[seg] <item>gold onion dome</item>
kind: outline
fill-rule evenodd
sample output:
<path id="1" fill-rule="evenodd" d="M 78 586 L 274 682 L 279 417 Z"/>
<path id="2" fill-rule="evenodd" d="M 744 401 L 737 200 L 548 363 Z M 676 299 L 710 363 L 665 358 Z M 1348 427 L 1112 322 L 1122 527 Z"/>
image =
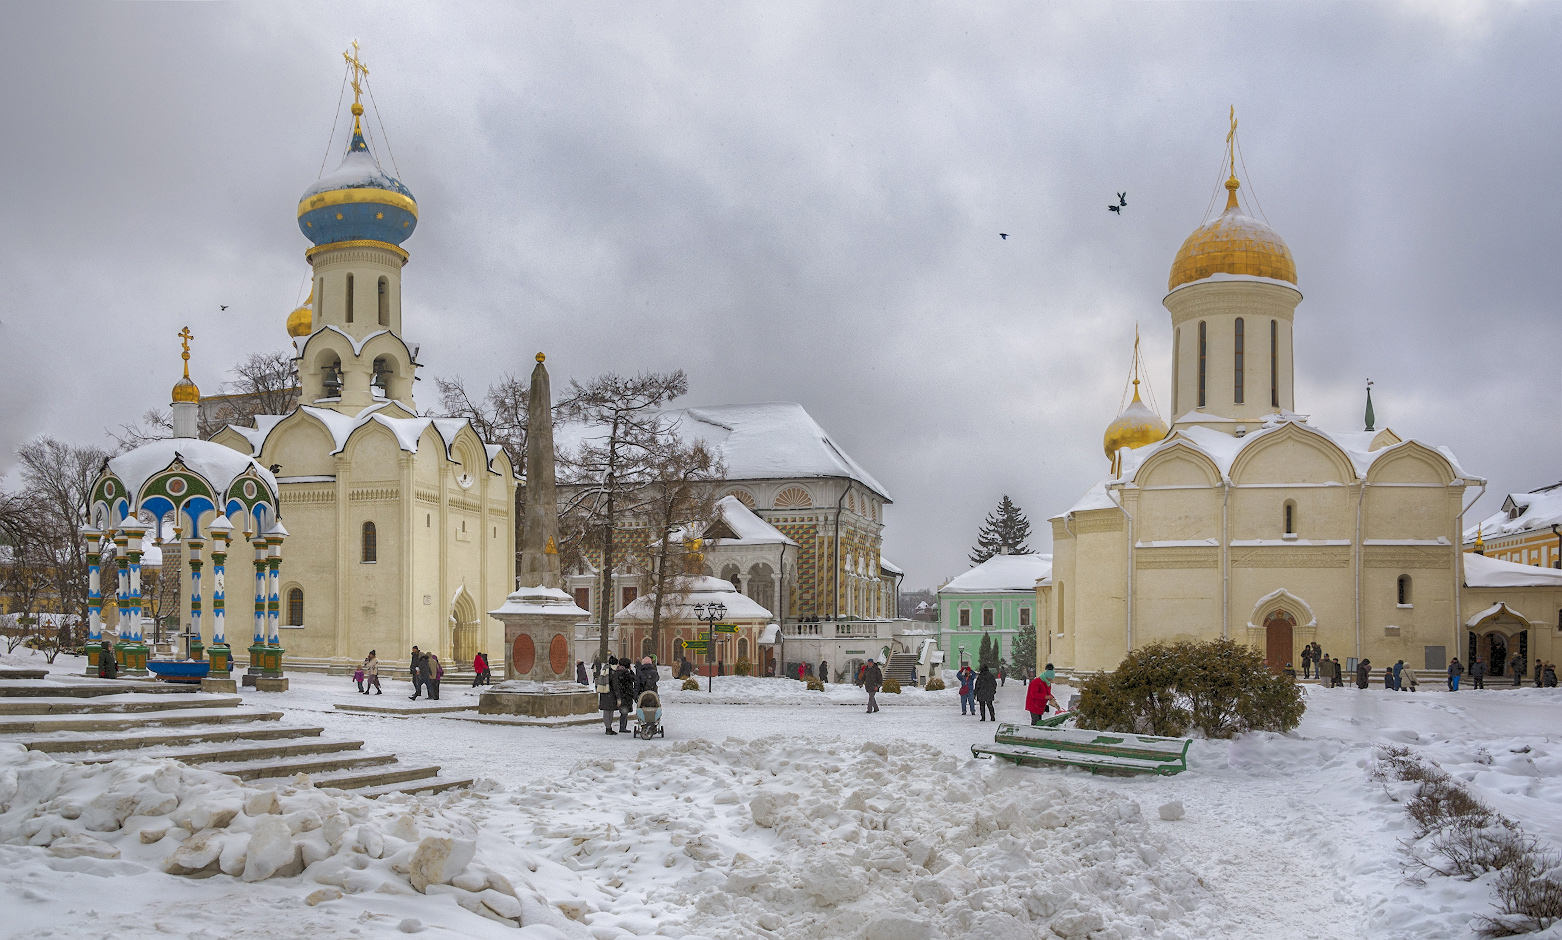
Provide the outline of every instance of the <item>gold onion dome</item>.
<path id="1" fill-rule="evenodd" d="M 172 402 L 176 403 L 193 402 L 198 403 L 201 397 L 198 386 L 186 375 L 176 383 L 172 390 Z"/>
<path id="2" fill-rule="evenodd" d="M 307 300 L 288 316 L 286 325 L 289 336 L 296 338 L 309 336 L 312 332 L 313 313 L 312 308 L 313 295 L 312 290 Z"/>
<path id="3" fill-rule="evenodd" d="M 1236 197 L 1240 184 L 1234 173 L 1227 181 L 1228 201 L 1225 209 L 1219 217 L 1197 229 L 1187 237 L 1177 254 L 1170 272 L 1168 290 L 1218 274 L 1253 276 L 1297 283 L 1294 260 L 1284 240 L 1269 226 L 1242 213 Z"/>
<path id="4" fill-rule="evenodd" d="M 1139 383 L 1137 378 L 1134 382 L 1135 389 L 1132 401 L 1116 419 L 1109 424 L 1103 439 L 1105 452 L 1108 459 L 1114 461 L 1119 450 L 1124 447 L 1137 448 L 1162 441 L 1168 432 L 1168 427 L 1154 411 L 1144 404 L 1139 395 L 1137 387 Z"/>

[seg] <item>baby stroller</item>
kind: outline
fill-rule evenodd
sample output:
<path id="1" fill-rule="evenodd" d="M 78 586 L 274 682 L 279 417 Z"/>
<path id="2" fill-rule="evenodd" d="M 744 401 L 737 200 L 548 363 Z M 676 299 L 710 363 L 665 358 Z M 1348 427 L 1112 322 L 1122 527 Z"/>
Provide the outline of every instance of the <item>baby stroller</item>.
<path id="1" fill-rule="evenodd" d="M 654 691 L 646 691 L 639 697 L 635 711 L 636 725 L 633 731 L 635 737 L 648 740 L 658 736 L 665 737 L 665 730 L 662 724 L 662 708 L 658 697 Z"/>

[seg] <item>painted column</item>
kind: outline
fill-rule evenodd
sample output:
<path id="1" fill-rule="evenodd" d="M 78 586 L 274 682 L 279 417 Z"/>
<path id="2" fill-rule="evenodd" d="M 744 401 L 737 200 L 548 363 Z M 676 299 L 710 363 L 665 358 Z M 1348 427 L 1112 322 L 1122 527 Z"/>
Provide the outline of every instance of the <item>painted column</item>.
<path id="1" fill-rule="evenodd" d="M 288 533 L 279 521 L 273 524 L 266 537 L 268 552 L 266 559 L 269 577 L 269 586 L 267 608 L 269 631 L 265 661 L 264 675 L 279 679 L 283 676 L 282 661 L 284 650 L 280 643 L 280 572 L 282 543 Z"/>
<path id="2" fill-rule="evenodd" d="M 128 538 L 123 528 L 116 529 L 112 536 L 115 548 L 116 578 L 116 620 L 115 625 L 116 641 L 113 645 L 118 653 L 118 662 L 123 665 L 123 647 L 129 643 L 128 629 L 129 617 L 129 583 L 127 550 Z"/>
<path id="3" fill-rule="evenodd" d="M 207 526 L 213 540 L 212 549 L 213 584 L 212 591 L 213 643 L 207 652 L 210 663 L 209 676 L 213 678 L 228 678 L 231 672 L 232 652 L 225 637 L 225 566 L 231 527 L 224 515 L 220 515 Z"/>
<path id="4" fill-rule="evenodd" d="M 130 642 L 124 643 L 124 628 L 121 629 L 121 645 L 127 654 L 123 664 L 125 674 L 139 676 L 147 674 L 146 662 L 149 651 L 144 642 L 142 619 L 142 601 L 140 565 L 142 553 L 142 540 L 147 528 L 133 517 L 121 526 L 127 538 L 126 557 L 126 567 L 128 571 L 128 601 Z"/>
<path id="5" fill-rule="evenodd" d="M 88 594 L 88 636 L 86 646 L 88 661 L 86 669 L 86 675 L 97 675 L 98 659 L 102 643 L 102 600 L 100 574 L 101 551 L 103 533 L 92 526 L 86 526 L 81 533 L 85 541 L 89 577 Z"/>
<path id="6" fill-rule="evenodd" d="M 190 601 L 190 637 L 188 650 L 189 658 L 193 660 L 201 660 L 204 654 L 204 645 L 202 641 L 202 573 L 203 563 L 201 553 L 205 543 L 203 539 L 197 537 L 187 540 L 187 553 L 189 558 L 191 586 Z"/>
<path id="7" fill-rule="evenodd" d="M 250 663 L 248 671 L 249 675 L 261 675 L 266 649 L 265 619 L 266 615 L 267 545 L 265 537 L 257 534 L 250 542 L 254 552 L 255 580 L 255 596 L 252 644 L 250 648 Z"/>

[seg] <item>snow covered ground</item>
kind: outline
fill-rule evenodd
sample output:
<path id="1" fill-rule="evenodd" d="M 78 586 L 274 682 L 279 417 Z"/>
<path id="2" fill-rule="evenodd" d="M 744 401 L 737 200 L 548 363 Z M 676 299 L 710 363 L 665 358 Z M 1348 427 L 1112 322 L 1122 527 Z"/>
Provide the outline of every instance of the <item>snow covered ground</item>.
<path id="1" fill-rule="evenodd" d="M 404 718 L 336 712 L 335 702 L 407 702 L 408 684 L 387 680 L 385 698 L 358 697 L 346 678 L 296 675 L 286 695 L 243 694 L 302 723 L 484 781 L 472 791 L 373 801 L 300 787 L 283 795 L 277 813 L 238 811 L 223 831 L 222 873 L 199 879 L 163 873 L 182 831 L 146 842 L 159 829 L 200 824 L 202 808 L 239 805 L 250 796 L 226 778 L 150 760 L 74 770 L 0 746 L 0 937 L 375 937 L 417 932 L 431 937 L 600 938 L 655 936 L 726 938 L 1205 938 L 1472 938 L 1472 918 L 1491 909 L 1490 884 L 1434 879 L 1421 886 L 1406 882 L 1399 843 L 1409 832 L 1403 807 L 1367 776 L 1378 744 L 1403 744 L 1468 783 L 1481 797 L 1553 845 L 1562 845 L 1562 695 L 1550 690 L 1397 693 L 1308 689 L 1308 712 L 1297 733 L 1193 744 L 1189 772 L 1172 778 L 1108 778 L 971 760 L 969 744 L 991 739 L 992 726 L 961 715 L 953 693 L 881 696 L 883 712 L 864 714 L 862 693 L 848 686 L 810 694 L 790 680 L 716 679 L 716 692 L 668 695 L 666 741 L 604 736 L 600 726 L 546 729 L 490 726 L 432 714 Z M 448 884 L 414 890 L 417 847 L 476 842 L 473 860 Z M 260 860 L 311 862 L 301 874 L 248 872 L 246 851 Z M 1023 690 L 1013 682 L 999 693 L 999 718 L 1021 720 Z M 475 690 L 446 684 L 440 705 L 475 703 Z M 517 929 L 483 915 L 482 897 L 529 926 Z M 1156 810 L 1172 800 L 1184 804 L 1185 817 L 1164 822 Z M 156 792 L 175 795 L 180 808 L 158 814 Z M 61 657 L 55 668 L 77 672 L 80 663 Z M 116 830 L 102 820 L 129 812 Z M 20 653 L 6 662 L 41 663 Z"/>

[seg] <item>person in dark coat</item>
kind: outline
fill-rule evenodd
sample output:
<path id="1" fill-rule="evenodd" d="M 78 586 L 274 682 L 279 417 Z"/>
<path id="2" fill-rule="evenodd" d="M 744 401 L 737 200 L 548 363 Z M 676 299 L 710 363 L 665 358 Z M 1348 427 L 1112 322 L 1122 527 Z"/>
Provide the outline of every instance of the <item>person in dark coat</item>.
<path id="1" fill-rule="evenodd" d="M 613 721 L 618 702 L 617 694 L 613 686 L 613 677 L 617 663 L 616 657 L 610 657 L 609 668 L 598 672 L 595 685 L 607 735 L 616 735 L 617 733 L 613 728 Z"/>
<path id="2" fill-rule="evenodd" d="M 99 677 L 105 679 L 116 679 L 118 672 L 118 664 L 112 642 L 103 642 L 99 656 L 98 671 Z M 1537 678 L 1539 674 L 1538 661 L 1537 662 Z"/>
<path id="3" fill-rule="evenodd" d="M 1403 690 L 1402 685 L 1402 675 L 1404 668 L 1403 660 L 1398 660 L 1392 668 L 1392 688 L 1395 690 Z"/>
<path id="4" fill-rule="evenodd" d="M 576 668 L 576 679 L 577 683 L 583 686 L 588 686 L 591 684 L 589 679 L 584 661 L 577 661 Z"/>
<path id="5" fill-rule="evenodd" d="M 1330 688 L 1333 683 L 1332 668 L 1333 670 L 1333 663 L 1329 656 L 1325 654 L 1318 661 L 1317 677 L 1320 685 L 1324 688 Z"/>
<path id="6" fill-rule="evenodd" d="M 1357 684 L 1359 689 L 1368 689 L 1370 680 L 1370 659 L 1362 659 L 1356 669 L 1356 674 Z"/>
<path id="7" fill-rule="evenodd" d="M 428 697 L 432 701 L 439 701 L 439 686 L 443 676 L 443 669 L 438 657 L 434 652 L 424 653 L 426 675 L 424 682 Z"/>
<path id="8" fill-rule="evenodd" d="M 424 657 L 418 646 L 413 646 L 410 661 L 410 670 L 415 693 L 409 699 L 414 701 L 424 693 L 424 675 L 420 669 L 425 663 Z"/>
<path id="9" fill-rule="evenodd" d="M 1472 688 L 1477 689 L 1484 689 L 1484 679 L 1487 673 L 1487 665 L 1483 657 L 1477 656 L 1471 665 L 1469 672 L 1471 679 Z"/>
<path id="10" fill-rule="evenodd" d="M 1456 656 L 1448 666 L 1448 686 L 1450 691 L 1458 692 L 1460 679 L 1464 673 L 1464 668 Z"/>
<path id="11" fill-rule="evenodd" d="M 1547 662 L 1543 668 L 1544 687 L 1549 688 L 1556 688 L 1558 685 L 1558 679 L 1555 664 Z"/>
<path id="12" fill-rule="evenodd" d="M 980 721 L 986 721 L 990 717 L 996 722 L 995 712 L 993 703 L 997 690 L 997 679 L 985 664 L 980 669 L 974 683 L 974 694 L 980 709 Z"/>
<path id="13" fill-rule="evenodd" d="M 1513 687 L 1518 687 L 1522 684 L 1522 679 L 1526 671 L 1526 662 L 1522 656 L 1515 654 L 1509 664 L 1512 682 Z"/>
<path id="14" fill-rule="evenodd" d="M 619 712 L 619 733 L 628 733 L 627 723 L 630 715 L 633 711 L 636 696 L 634 675 L 629 668 L 629 659 L 620 659 L 612 674 L 613 689 L 617 697 L 617 705 Z"/>
<path id="15" fill-rule="evenodd" d="M 1304 679 L 1311 677 L 1312 652 L 1310 644 L 1302 649 L 1301 660 L 1303 667 Z"/>
<path id="16" fill-rule="evenodd" d="M 1336 657 L 1333 663 L 1333 674 L 1332 683 L 1334 687 L 1343 687 L 1342 675 L 1343 677 L 1342 661 Z"/>
<path id="17" fill-rule="evenodd" d="M 650 657 L 646 655 L 636 667 L 634 672 L 635 688 L 635 700 L 638 701 L 640 695 L 647 691 L 656 692 L 660 673 Z"/>
<path id="18" fill-rule="evenodd" d="M 867 663 L 863 684 L 868 694 L 867 713 L 873 713 L 881 711 L 876 701 L 876 694 L 883 685 L 883 676 L 882 671 L 875 661 L 871 659 Z"/>

